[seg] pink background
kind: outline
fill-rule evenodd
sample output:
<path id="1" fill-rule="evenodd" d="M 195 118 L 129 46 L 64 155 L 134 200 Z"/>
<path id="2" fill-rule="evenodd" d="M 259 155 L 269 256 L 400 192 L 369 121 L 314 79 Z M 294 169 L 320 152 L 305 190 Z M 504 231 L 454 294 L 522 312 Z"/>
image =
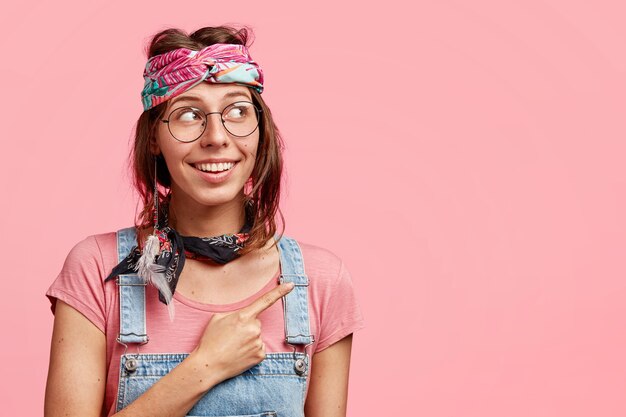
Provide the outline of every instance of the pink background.
<path id="1" fill-rule="evenodd" d="M 4 277 L 2 281 L 0 401 L 3 415 L 41 415 L 53 316 L 44 294 L 73 244 L 87 235 L 129 226 L 136 206 L 125 165 L 133 125 L 140 112 L 144 40 L 167 25 L 190 29 L 224 23 L 248 24 L 257 32 L 251 55 L 265 68 L 267 100 L 287 141 L 287 190 L 284 203 L 288 234 L 335 251 L 350 267 L 367 326 L 355 335 L 348 412 L 349 416 L 626 416 L 626 294 L 625 147 L 626 45 L 625 7 L 621 1 L 404 1 L 231 2 L 110 1 L 31 1 L 26 5 L 3 5 L 1 22 L 2 136 L 0 172 L 4 182 L 1 222 Z"/>

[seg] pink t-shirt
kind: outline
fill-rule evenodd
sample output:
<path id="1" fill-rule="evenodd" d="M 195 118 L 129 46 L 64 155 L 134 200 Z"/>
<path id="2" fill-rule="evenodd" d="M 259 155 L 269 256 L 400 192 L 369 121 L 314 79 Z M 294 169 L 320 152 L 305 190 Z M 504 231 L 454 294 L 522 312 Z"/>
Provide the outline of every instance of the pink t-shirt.
<path id="1" fill-rule="evenodd" d="M 103 282 L 117 262 L 116 232 L 89 236 L 74 246 L 68 255 L 60 273 L 46 293 L 52 303 L 53 313 L 56 299 L 60 299 L 80 312 L 107 335 L 107 380 L 104 409 L 108 416 L 114 413 L 118 385 L 120 356 L 124 353 L 124 347 L 115 341 L 119 331 L 119 301 L 115 280 Z M 315 336 L 315 343 L 308 348 L 309 354 L 321 351 L 346 336 L 364 327 L 364 320 L 355 296 L 351 278 L 341 259 L 328 250 L 309 244 L 298 242 L 302 252 L 306 273 L 309 279 L 309 316 L 311 331 Z M 139 353 L 189 353 L 194 349 L 208 322 L 215 312 L 233 311 L 248 305 L 262 294 L 278 285 L 278 273 L 261 290 L 247 298 L 235 303 L 218 305 L 200 303 L 189 299 L 176 292 L 174 296 L 175 320 L 170 322 L 166 305 L 159 302 L 148 302 L 146 310 L 147 321 L 146 325 L 150 341 L 139 348 Z M 267 352 L 290 352 L 294 349 L 284 341 L 284 322 L 282 301 L 279 300 L 259 315 L 262 325 L 262 337 Z M 146 289 L 146 299 L 156 299 L 158 295 L 155 288 L 149 285 Z M 138 351 L 133 345 L 129 352 Z M 313 357 L 309 366 L 314 366 Z"/>

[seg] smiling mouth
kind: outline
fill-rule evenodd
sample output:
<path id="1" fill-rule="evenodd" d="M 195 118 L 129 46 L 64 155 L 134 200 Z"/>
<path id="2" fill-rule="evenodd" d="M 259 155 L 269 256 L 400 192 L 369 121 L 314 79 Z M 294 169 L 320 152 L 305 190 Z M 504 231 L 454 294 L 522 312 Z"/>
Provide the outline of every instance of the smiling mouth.
<path id="1" fill-rule="evenodd" d="M 214 173 L 222 172 L 231 170 L 236 164 L 236 162 L 225 162 L 221 163 L 200 163 L 192 165 L 200 171 Z"/>

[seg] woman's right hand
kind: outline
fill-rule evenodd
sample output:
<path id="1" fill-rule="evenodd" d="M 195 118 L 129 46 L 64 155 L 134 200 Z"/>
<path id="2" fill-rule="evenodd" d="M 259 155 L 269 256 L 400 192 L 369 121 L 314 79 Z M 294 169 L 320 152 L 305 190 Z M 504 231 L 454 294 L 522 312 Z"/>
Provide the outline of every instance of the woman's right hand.
<path id="1" fill-rule="evenodd" d="M 258 318 L 259 314 L 268 308 L 293 289 L 293 283 L 283 283 L 262 295 L 249 305 L 236 311 L 214 314 L 207 325 L 198 345 L 191 354 L 200 358 L 204 365 L 219 382 L 240 374 L 266 358 L 265 346 L 261 337 L 261 322 Z"/>

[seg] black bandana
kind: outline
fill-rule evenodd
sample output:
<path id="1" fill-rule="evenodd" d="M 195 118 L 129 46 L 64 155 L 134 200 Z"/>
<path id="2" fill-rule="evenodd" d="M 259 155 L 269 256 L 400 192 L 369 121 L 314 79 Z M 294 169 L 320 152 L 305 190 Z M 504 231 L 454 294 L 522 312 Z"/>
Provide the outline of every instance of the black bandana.
<path id="1" fill-rule="evenodd" d="M 159 225 L 154 234 L 158 237 L 160 249 L 153 263 L 163 266 L 165 279 L 173 295 L 186 258 L 202 260 L 210 260 L 219 264 L 225 264 L 239 257 L 239 250 L 243 248 L 244 242 L 248 239 L 254 218 L 252 204 L 247 204 L 245 208 L 246 220 L 244 225 L 239 233 L 208 237 L 182 236 L 174 229 L 168 225 L 168 207 L 165 203 L 159 213 Z M 142 253 L 136 244 L 125 259 L 115 266 L 105 282 L 120 275 L 137 273 L 137 265 Z M 159 291 L 159 300 L 167 305 L 171 300 L 166 300 L 161 291 Z"/>

